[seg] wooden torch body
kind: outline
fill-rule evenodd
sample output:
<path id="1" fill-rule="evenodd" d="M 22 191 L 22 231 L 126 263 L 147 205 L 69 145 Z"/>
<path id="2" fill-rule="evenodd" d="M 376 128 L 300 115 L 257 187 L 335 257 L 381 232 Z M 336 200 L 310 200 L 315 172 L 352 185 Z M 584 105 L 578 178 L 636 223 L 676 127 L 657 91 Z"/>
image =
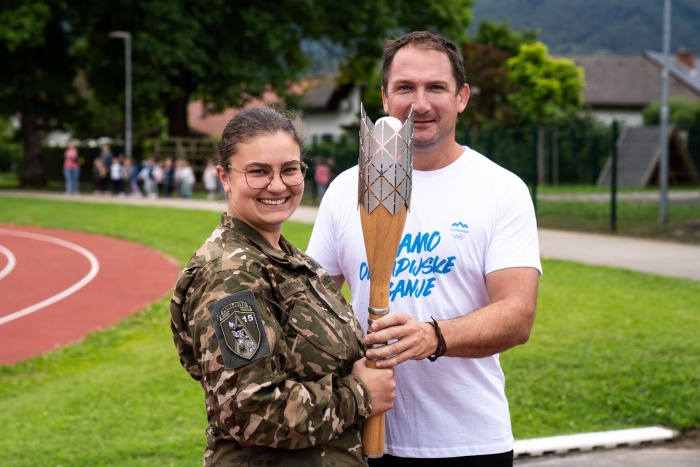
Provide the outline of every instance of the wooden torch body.
<path id="1" fill-rule="evenodd" d="M 369 323 L 379 319 L 389 311 L 390 297 L 390 284 L 395 260 L 400 243 L 408 211 L 411 188 L 413 119 L 412 111 L 404 126 L 396 119 L 381 119 L 374 126 L 361 108 L 361 119 L 359 171 L 359 204 L 361 223 L 370 278 Z M 362 435 L 363 455 L 372 458 L 381 457 L 384 452 L 385 418 L 383 414 L 371 417 L 363 423 Z M 367 366 L 376 368 L 375 362 L 368 359 Z"/>
<path id="2" fill-rule="evenodd" d="M 361 222 L 370 275 L 369 322 L 381 318 L 383 314 L 372 314 L 372 309 L 388 309 L 391 276 L 407 213 L 407 206 L 403 207 L 397 215 L 393 215 L 382 206 L 378 206 L 371 214 L 367 213 L 364 207 L 360 207 Z M 385 425 L 385 417 L 383 413 L 369 418 L 363 425 L 362 434 L 363 453 L 368 457 L 374 458 L 382 456 L 384 451 Z M 376 368 L 375 362 L 367 359 L 367 366 Z"/>

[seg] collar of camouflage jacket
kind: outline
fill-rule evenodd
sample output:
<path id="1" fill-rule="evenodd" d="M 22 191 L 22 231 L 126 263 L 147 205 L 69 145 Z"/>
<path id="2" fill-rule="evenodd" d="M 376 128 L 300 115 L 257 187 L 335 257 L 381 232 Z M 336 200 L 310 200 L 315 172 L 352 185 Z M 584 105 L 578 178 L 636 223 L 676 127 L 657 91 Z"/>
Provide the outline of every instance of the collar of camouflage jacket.
<path id="1" fill-rule="evenodd" d="M 275 249 L 270 244 L 258 231 L 240 219 L 231 216 L 224 212 L 221 217 L 221 224 L 224 228 L 228 228 L 240 233 L 253 243 L 267 256 L 278 263 L 289 264 L 295 267 L 304 266 L 311 269 L 309 262 L 301 255 L 297 249 L 282 236 L 280 236 L 280 246 L 282 250 Z"/>

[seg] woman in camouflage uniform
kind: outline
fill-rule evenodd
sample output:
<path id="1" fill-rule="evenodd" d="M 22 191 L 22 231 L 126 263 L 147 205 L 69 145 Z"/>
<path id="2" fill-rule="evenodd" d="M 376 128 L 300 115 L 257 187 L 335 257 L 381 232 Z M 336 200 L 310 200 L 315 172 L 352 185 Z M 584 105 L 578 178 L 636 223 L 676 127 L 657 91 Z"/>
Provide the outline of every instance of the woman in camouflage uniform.
<path id="1" fill-rule="evenodd" d="M 191 259 L 177 282 L 170 307 L 173 336 L 183 367 L 204 387 L 208 422 L 204 465 L 347 466 L 365 465 L 361 452 L 360 425 L 367 417 L 384 412 L 392 407 L 395 383 L 392 370 L 368 369 L 365 364 L 361 328 L 351 309 L 327 273 L 316 262 L 281 237 L 282 224 L 296 210 L 304 190 L 305 165 L 301 160 L 301 140 L 289 117 L 269 108 L 250 108 L 240 113 L 227 124 L 222 137 L 218 173 L 228 196 L 228 207 L 215 231 Z"/>

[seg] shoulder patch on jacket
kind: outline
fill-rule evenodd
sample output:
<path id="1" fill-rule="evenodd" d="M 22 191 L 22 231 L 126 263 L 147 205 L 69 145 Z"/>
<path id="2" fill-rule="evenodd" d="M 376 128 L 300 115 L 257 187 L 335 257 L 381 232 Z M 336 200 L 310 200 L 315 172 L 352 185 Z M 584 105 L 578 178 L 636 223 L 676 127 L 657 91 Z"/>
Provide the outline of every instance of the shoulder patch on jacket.
<path id="1" fill-rule="evenodd" d="M 254 293 L 249 290 L 239 292 L 212 303 L 208 306 L 226 369 L 235 369 L 269 355 L 270 351 L 263 325 L 262 319 L 258 308 Z"/>

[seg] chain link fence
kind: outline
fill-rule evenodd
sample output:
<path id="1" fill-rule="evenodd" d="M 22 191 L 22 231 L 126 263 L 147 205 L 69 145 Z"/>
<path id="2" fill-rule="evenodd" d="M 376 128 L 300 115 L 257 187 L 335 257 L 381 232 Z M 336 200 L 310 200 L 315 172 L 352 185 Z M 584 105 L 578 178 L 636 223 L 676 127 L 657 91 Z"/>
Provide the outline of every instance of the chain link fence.
<path id="1" fill-rule="evenodd" d="M 616 133 L 612 126 L 580 129 L 574 127 L 478 128 L 460 132 L 457 136 L 459 142 L 472 148 L 521 177 L 530 188 L 537 212 L 539 227 L 546 228 L 618 234 L 700 243 L 700 185 L 698 181 L 698 169 L 700 165 L 700 135 L 688 135 L 677 131 L 669 141 L 670 188 L 668 194 L 668 216 L 665 224 L 660 221 L 658 175 L 660 155 L 660 130 L 648 126 L 647 133 L 659 135 L 655 141 L 635 141 L 623 136 L 624 129 Z M 321 138 L 313 140 L 307 149 L 307 159 L 333 158 L 338 173 L 356 164 L 358 156 L 357 136 L 349 135 L 341 139 Z M 615 184 L 610 176 L 613 165 L 618 169 Z"/>
<path id="2" fill-rule="evenodd" d="M 545 228 L 619 234 L 687 242 L 700 244 L 700 133 L 690 134 L 671 128 L 667 142 L 669 149 L 669 184 L 666 218 L 662 223 L 660 210 L 659 169 L 662 139 L 658 127 L 621 128 L 617 133 L 609 126 L 571 124 L 565 127 L 500 127 L 471 129 L 458 132 L 457 139 L 522 178 L 529 187 L 536 208 L 539 227 Z M 304 158 L 311 167 L 307 175 L 307 190 L 312 202 L 318 202 L 314 180 L 314 165 L 322 160 L 330 165 L 335 175 L 357 164 L 359 148 L 357 134 L 349 132 L 341 138 L 315 138 L 306 145 Z M 62 180 L 62 148 L 44 148 L 42 158 L 54 180 Z M 216 152 L 210 142 L 204 149 L 171 154 L 187 157 L 195 168 L 199 182 L 202 164 Z M 98 148 L 80 148 L 85 161 L 80 178 L 86 183 L 91 178 L 90 163 L 97 156 Z M 142 151 L 147 155 L 157 152 L 154 141 L 147 148 L 135 148 L 135 155 L 140 161 Z M 167 144 L 160 144 L 161 156 L 165 156 Z M 12 159 L 5 155 L 0 162 Z"/>

